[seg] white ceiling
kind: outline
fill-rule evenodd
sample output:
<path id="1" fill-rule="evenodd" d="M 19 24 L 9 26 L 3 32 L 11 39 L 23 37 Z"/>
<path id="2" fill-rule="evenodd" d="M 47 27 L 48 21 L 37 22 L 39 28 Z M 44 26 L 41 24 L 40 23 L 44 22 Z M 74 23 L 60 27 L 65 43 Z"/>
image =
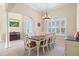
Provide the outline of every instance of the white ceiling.
<path id="1" fill-rule="evenodd" d="M 45 11 L 46 9 L 46 3 L 27 3 L 27 5 L 28 5 L 34 9 L 38 11 Z M 63 6 L 67 4 L 61 3 L 47 3 L 47 11 L 49 11 Z"/>

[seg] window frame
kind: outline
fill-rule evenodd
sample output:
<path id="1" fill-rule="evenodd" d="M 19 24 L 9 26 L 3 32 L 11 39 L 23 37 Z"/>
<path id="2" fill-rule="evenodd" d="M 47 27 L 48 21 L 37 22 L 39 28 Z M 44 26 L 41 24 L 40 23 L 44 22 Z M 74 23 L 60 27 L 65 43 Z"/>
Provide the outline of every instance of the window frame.
<path id="1" fill-rule="evenodd" d="M 54 27 L 55 31 L 56 35 L 65 36 L 66 35 L 67 27 L 67 17 L 66 17 L 54 16 L 56 17 L 52 17 L 47 23 L 47 33 L 51 33 L 53 31 L 49 32 L 48 30 L 50 29 L 48 28 L 51 28 L 51 31 Z M 52 25 L 50 26 L 52 27 L 49 27 L 49 23 L 50 21 L 51 25 L 54 21 L 55 25 L 54 26 Z M 63 35 L 61 29 L 64 28 L 65 29 L 65 33 Z M 58 28 L 60 32 L 58 33 L 56 33 L 56 28 Z M 65 22 L 64 26 L 61 26 L 63 21 Z M 59 26 L 56 26 L 56 22 L 59 22 Z M 60 20 L 61 20 L 61 21 L 60 22 Z"/>

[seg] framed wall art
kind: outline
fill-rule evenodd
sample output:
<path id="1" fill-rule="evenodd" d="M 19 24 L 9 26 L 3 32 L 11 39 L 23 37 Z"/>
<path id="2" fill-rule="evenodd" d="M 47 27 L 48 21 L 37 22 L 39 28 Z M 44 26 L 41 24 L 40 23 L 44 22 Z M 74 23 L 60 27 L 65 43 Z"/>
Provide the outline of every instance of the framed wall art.
<path id="1" fill-rule="evenodd" d="M 9 21 L 10 28 L 11 27 L 19 27 L 19 21 L 17 20 L 13 20 L 13 19 Z"/>

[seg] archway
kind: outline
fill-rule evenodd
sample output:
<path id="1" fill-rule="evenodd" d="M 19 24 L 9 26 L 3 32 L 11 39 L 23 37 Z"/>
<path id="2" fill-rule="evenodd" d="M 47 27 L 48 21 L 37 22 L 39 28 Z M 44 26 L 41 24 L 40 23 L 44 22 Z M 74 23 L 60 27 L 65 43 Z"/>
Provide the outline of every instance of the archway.
<path id="1" fill-rule="evenodd" d="M 31 35 L 36 33 L 35 32 L 34 30 L 35 28 L 35 23 L 32 17 L 29 17 L 25 16 L 24 19 L 24 33 Z"/>

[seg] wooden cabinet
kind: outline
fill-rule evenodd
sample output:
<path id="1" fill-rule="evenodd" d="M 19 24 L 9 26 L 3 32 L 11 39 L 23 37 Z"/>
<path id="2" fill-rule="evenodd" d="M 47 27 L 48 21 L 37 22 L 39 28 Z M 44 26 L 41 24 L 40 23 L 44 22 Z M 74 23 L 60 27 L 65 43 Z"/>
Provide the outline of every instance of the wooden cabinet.
<path id="1" fill-rule="evenodd" d="M 10 41 L 16 40 L 20 40 L 20 32 L 10 32 Z"/>

